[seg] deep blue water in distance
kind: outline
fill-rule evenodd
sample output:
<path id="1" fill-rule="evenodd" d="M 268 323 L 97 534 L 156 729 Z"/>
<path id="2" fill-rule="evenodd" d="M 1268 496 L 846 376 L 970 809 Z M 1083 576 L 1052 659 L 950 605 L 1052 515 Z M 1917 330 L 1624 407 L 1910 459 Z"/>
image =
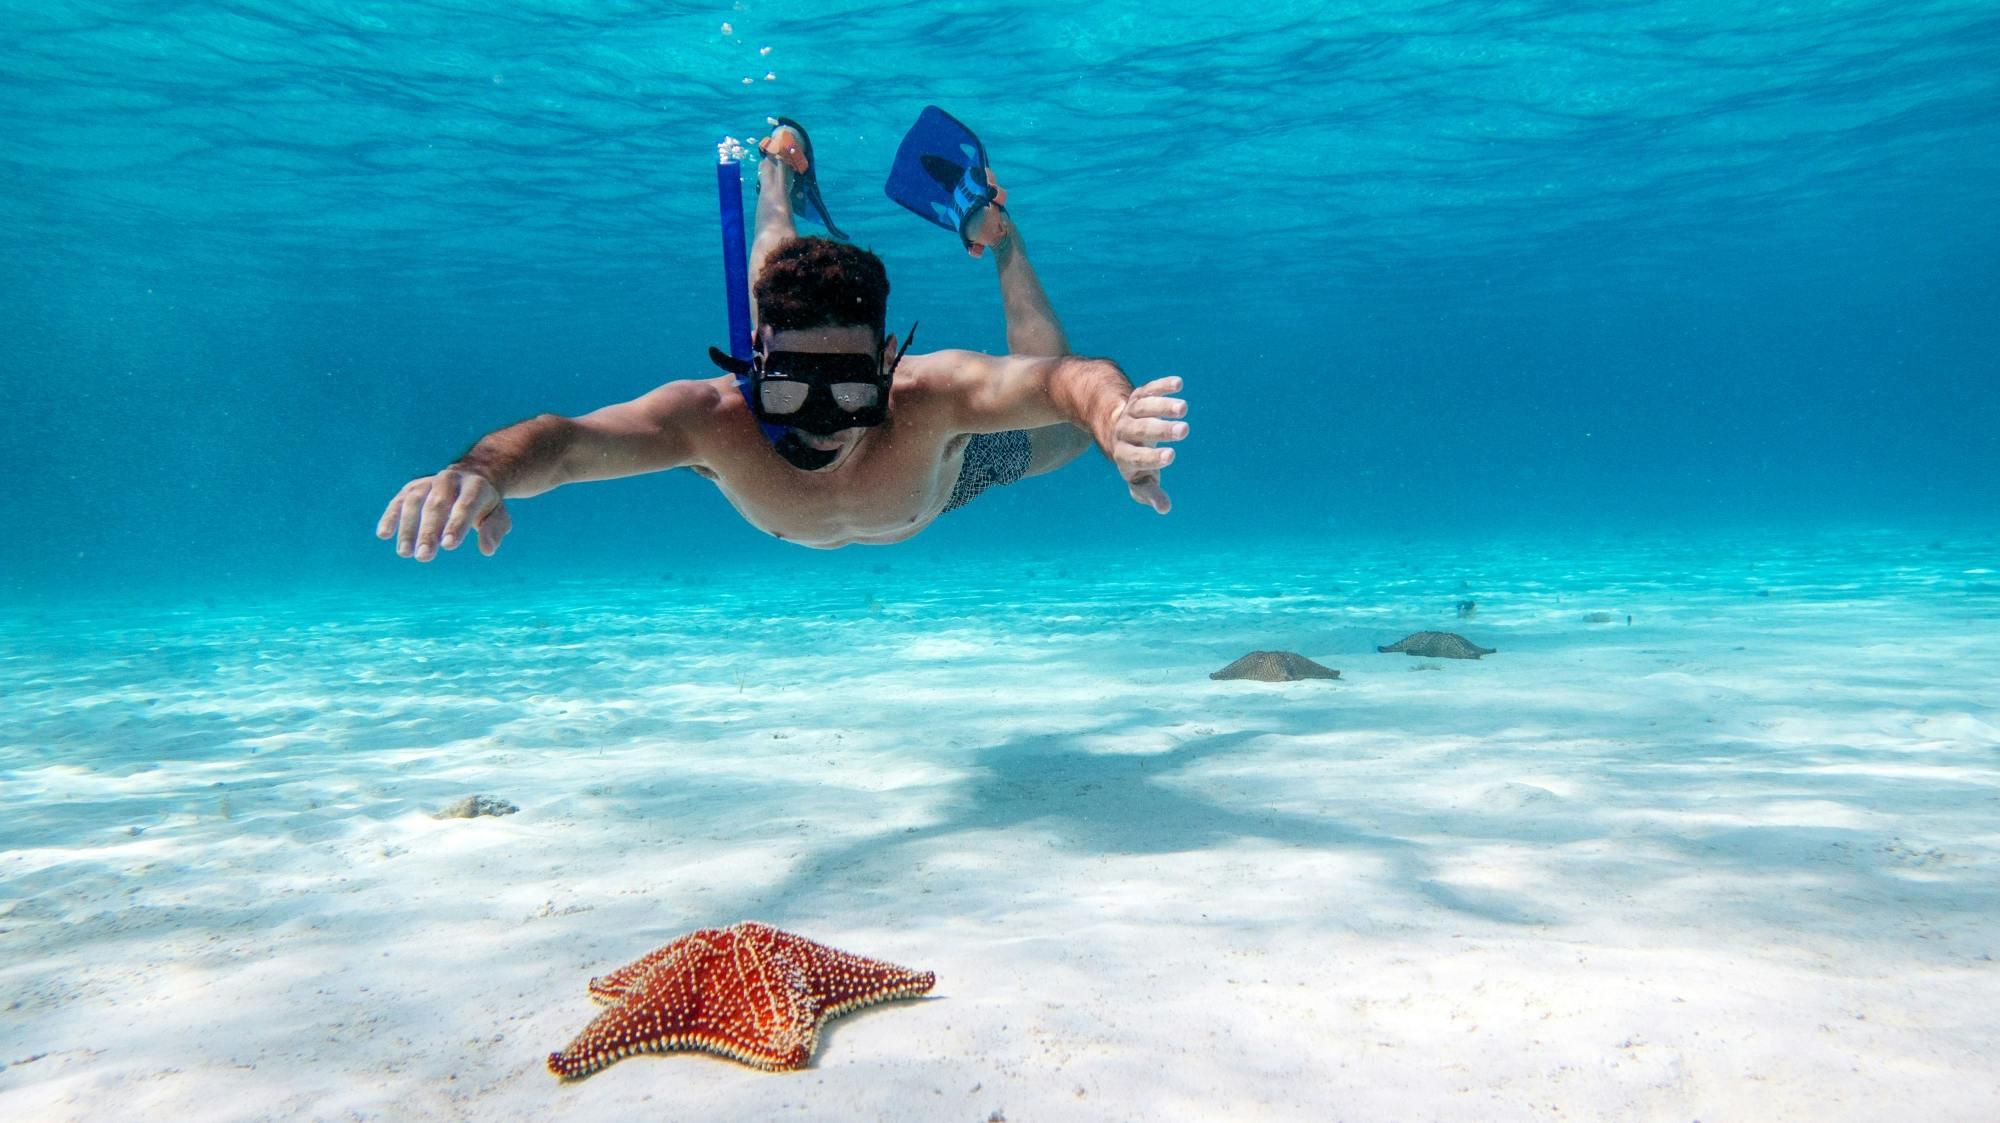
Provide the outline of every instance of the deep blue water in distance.
<path id="1" fill-rule="evenodd" d="M 798 572 L 970 551 L 1166 552 L 1270 538 L 1331 552 L 1353 538 L 1461 539 L 1486 534 L 1652 534 L 1831 525 L 1991 528 L 2000 509 L 2000 218 L 2000 11 L 1989 2 L 1264 4 L 1228 16 L 1200 3 L 244 3 L 6 3 L 0 125 L 0 598 L 24 602 L 104 592 L 213 593 L 334 583 L 510 582 L 581 573 L 655 574 L 747 558 Z M 574 414 L 707 369 L 704 349 L 724 335 L 712 166 L 718 135 L 757 136 L 768 113 L 810 125 L 831 209 L 891 270 L 891 327 L 920 318 L 924 345 L 1001 348 L 993 271 L 881 195 L 899 132 L 933 101 L 980 129 L 1077 349 L 1118 358 L 1136 379 L 1183 374 L 1196 431 L 1166 481 L 1179 509 L 1164 521 L 1131 503 L 1101 460 L 985 497 L 895 551 L 820 555 L 763 539 L 689 473 L 581 487 L 514 504 L 516 531 L 493 561 L 466 550 L 422 571 L 372 538 L 373 521 L 401 482 L 446 463 L 482 432 L 545 409 Z"/>

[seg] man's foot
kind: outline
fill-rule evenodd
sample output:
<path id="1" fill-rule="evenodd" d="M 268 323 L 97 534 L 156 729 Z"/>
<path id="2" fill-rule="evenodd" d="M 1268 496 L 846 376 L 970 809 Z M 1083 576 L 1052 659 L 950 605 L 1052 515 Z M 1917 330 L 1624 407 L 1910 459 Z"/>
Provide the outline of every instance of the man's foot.
<path id="1" fill-rule="evenodd" d="M 759 151 L 780 161 L 795 174 L 804 174 L 810 167 L 802 141 L 797 131 L 787 126 L 779 126 L 769 135 L 758 142 Z"/>
<path id="2" fill-rule="evenodd" d="M 818 184 L 812 142 L 803 126 L 787 117 L 772 118 L 772 133 L 758 142 L 759 151 L 769 158 L 759 168 L 760 191 L 781 188 L 794 218 L 808 218 L 825 227 L 828 235 L 835 240 L 846 241 L 846 236 L 832 220 L 821 196 Z"/>
<path id="3" fill-rule="evenodd" d="M 973 219 L 965 233 L 968 239 L 967 252 L 974 257 L 981 257 L 988 248 L 998 248 L 1013 236 L 1013 226 L 1004 209 L 1007 193 L 1005 189 L 1000 187 L 992 170 L 988 168 L 986 172 L 987 183 L 997 192 L 990 205 L 983 206 Z"/>

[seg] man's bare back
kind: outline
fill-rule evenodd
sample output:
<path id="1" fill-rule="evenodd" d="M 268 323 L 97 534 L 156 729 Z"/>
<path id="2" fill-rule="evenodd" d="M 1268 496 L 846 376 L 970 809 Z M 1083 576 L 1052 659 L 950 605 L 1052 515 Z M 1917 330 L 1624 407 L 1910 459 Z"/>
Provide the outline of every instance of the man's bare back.
<path id="1" fill-rule="evenodd" d="M 1011 348 L 1027 344 L 1052 354 L 996 356 L 961 350 L 901 355 L 901 343 L 858 323 L 758 328 L 759 353 L 873 355 L 890 378 L 887 415 L 880 424 L 819 434 L 793 429 L 790 435 L 824 462 L 808 471 L 778 456 L 733 376 L 672 381 L 638 398 L 570 419 L 546 414 L 489 435 L 450 468 L 405 484 L 378 521 L 377 536 L 396 539 L 399 554 L 426 562 L 476 529 L 483 553 L 492 554 L 512 525 L 503 499 L 536 495 L 562 484 L 688 467 L 713 482 L 747 521 L 776 537 L 820 548 L 897 542 L 919 532 L 948 507 L 975 436 L 1020 431 L 1032 438 L 1023 475 L 1046 473 L 1093 444 L 1115 463 L 1133 499 L 1164 513 L 1170 508 L 1157 474 L 1174 459 L 1172 450 L 1156 446 L 1186 435 L 1179 378 L 1160 379 L 1134 390 L 1114 362 L 1066 355 L 1068 346 L 1010 221 L 997 208 L 980 233 L 997 251 Z M 796 237 L 786 199 L 801 160 L 789 130 L 780 130 L 759 146 L 776 158 L 764 162 L 754 269 Z"/>

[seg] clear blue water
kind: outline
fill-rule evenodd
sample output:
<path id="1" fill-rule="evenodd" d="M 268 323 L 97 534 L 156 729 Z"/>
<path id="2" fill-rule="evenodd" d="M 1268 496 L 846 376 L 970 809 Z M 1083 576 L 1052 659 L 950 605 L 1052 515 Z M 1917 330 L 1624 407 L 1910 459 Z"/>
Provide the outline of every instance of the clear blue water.
<path id="1" fill-rule="evenodd" d="M 431 1118 L 779 1117 L 898 1118 L 948 1102 L 964 1118 L 1510 1117 L 1992 1119 L 2000 651 L 2000 218 L 2000 10 L 1989 2 L 1486 4 L 1127 3 L 0 3 L 0 1010 L 0 1117 Z M 411 563 L 372 535 L 389 496 L 495 427 L 544 410 L 573 414 L 695 376 L 724 332 L 712 145 L 782 112 L 810 125 L 835 216 L 890 265 L 892 327 L 921 319 L 929 346 L 1002 346 L 993 270 L 881 195 L 898 134 L 931 102 L 980 130 L 1076 348 L 1187 381 L 1194 432 L 1168 476 L 1170 518 L 1139 508 L 1098 458 L 985 496 L 895 548 L 814 552 L 762 537 L 689 472 L 575 487 L 519 502 L 502 552 Z M 941 995 L 836 1033 L 805 1084 L 660 1061 L 559 1088 L 541 1062 L 589 1018 L 584 980 L 681 932 L 753 916 L 939 972 Z M 1296 649 L 1343 677 L 1275 686 L 1206 677 L 1250 648 Z M 1475 663 L 1378 652 L 1418 629 L 1456 629 L 1499 652 Z M 519 804 L 505 819 L 435 821 L 433 809 L 475 791 Z"/>
<path id="2" fill-rule="evenodd" d="M 1276 538 L 1337 550 L 1348 534 L 1465 538 L 1483 534 L 1819 525 L 1990 525 L 2000 504 L 2000 380 L 1992 334 L 2000 318 L 2000 14 L 1988 3 L 1267 4 L 1224 17 L 1214 5 L 1149 2 L 1088 4 L 7 4 L 0 135 L 0 379 L 0 587 L 9 598 L 440 581 L 374 541 L 371 523 L 401 481 L 446 462 L 483 431 L 541 410 L 576 413 L 706 369 L 702 350 L 723 333 L 710 163 L 717 135 L 753 136 L 774 112 L 811 125 L 835 216 L 891 265 L 893 321 L 922 319 L 929 344 L 1001 347 L 992 270 L 888 202 L 879 187 L 901 128 L 934 101 L 982 131 L 1077 349 L 1187 380 L 1196 430 L 1168 481 L 1179 508 L 1164 521 L 1133 505 L 1100 462 L 988 496 L 900 548 L 907 558 L 1045 544 L 1161 551 Z M 568 490 L 516 506 L 517 530 L 498 559 L 447 558 L 453 585 L 579 574 L 637 575 L 746 556 L 812 568 L 862 565 L 765 541 L 699 480 L 681 474 Z"/>

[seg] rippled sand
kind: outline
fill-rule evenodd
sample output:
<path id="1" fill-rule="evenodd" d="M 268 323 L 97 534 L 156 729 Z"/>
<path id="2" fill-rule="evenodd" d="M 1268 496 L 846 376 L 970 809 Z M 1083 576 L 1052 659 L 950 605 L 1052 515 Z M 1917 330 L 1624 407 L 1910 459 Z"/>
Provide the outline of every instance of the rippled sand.
<path id="1" fill-rule="evenodd" d="M 590 584 L 410 606 L 357 592 L 283 603 L 9 610 L 0 642 L 0 1115 L 10 1119 L 602 1119 L 606 1118 L 1189 1119 L 1769 1118 L 1983 1120 L 2000 1116 L 2000 873 L 2000 543 L 1852 534 L 1764 543 L 1493 543 L 1476 550 L 1329 543 L 1312 552 L 1030 561 L 1023 570 L 897 561 L 752 595 L 721 580 Z M 541 1064 L 594 1015 L 584 982 L 688 930 L 749 917 L 939 975 L 935 995 L 835 1021 L 809 1073 L 771 1076 L 705 1057 L 638 1057 L 564 1087 Z M 1339 682 L 1210 682 L 1206 674 L 1253 648 L 1288 648 L 1343 671 Z M 1373 650 L 1420 628 L 1458 631 L 1499 652 L 1478 662 L 1428 661 Z M 506 818 L 436 821 L 429 812 L 474 792 L 519 804 Z"/>

